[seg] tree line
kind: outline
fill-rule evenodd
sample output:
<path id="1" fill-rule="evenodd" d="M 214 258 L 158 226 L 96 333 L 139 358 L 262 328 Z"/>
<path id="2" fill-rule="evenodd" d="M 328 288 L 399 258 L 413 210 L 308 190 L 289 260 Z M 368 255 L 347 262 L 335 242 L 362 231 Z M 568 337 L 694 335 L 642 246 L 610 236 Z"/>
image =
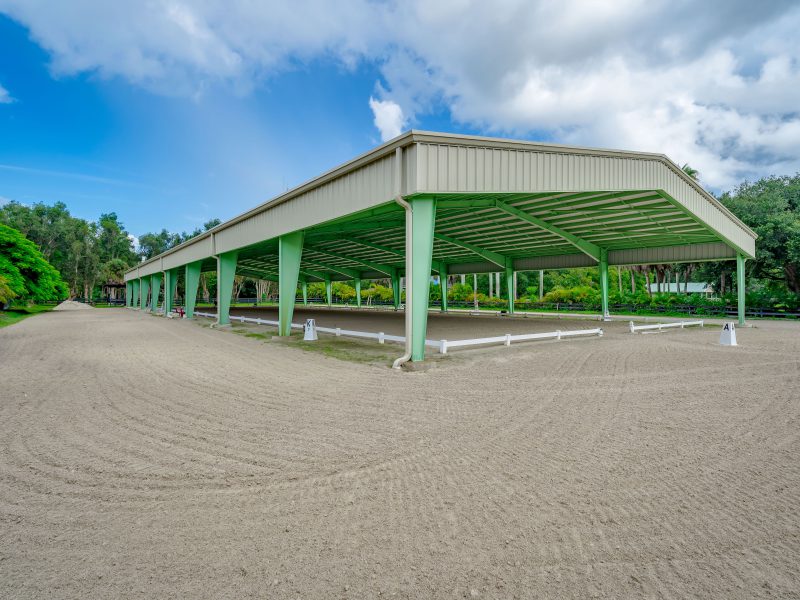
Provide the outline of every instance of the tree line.
<path id="1" fill-rule="evenodd" d="M 139 237 L 138 248 L 134 243 L 134 238 L 126 229 L 115 212 L 101 214 L 96 222 L 72 216 L 63 201 L 51 205 L 36 203 L 29 206 L 12 200 L 0 207 L 0 223 L 16 231 L 35 245 L 44 260 L 55 269 L 66 286 L 66 294 L 70 297 L 95 298 L 103 284 L 108 282 L 121 283 L 127 270 L 139 262 L 153 257 L 219 224 L 220 219 L 213 219 L 191 232 L 171 233 L 166 230 L 153 233 L 146 233 Z"/>

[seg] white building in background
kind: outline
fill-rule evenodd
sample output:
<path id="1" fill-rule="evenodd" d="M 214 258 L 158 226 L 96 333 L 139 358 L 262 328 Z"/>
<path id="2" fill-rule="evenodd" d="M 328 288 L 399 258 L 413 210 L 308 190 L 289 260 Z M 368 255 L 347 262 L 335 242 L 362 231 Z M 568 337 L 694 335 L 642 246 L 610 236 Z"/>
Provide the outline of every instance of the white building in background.
<path id="1" fill-rule="evenodd" d="M 661 284 L 661 293 L 676 293 L 699 294 L 709 298 L 714 297 L 714 292 L 713 288 L 710 284 L 706 283 L 688 282 L 690 283 L 681 283 L 676 287 L 676 282 L 666 283 L 667 282 Z M 650 283 L 650 293 L 658 293 L 658 284 L 654 283 Z"/>

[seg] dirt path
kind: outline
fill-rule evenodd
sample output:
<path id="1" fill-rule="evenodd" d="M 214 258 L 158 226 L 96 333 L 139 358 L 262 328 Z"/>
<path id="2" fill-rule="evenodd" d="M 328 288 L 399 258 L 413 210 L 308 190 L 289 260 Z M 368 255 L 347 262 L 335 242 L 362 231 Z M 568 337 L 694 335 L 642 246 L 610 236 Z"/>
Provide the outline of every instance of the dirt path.
<path id="1" fill-rule="evenodd" d="M 351 363 L 178 320 L 167 320 L 123 309 L 46 313 L 0 331 L 0 597 L 83 598 L 139 597 L 400 598 L 526 597 L 786 598 L 800 595 L 800 326 L 773 322 L 739 332 L 740 349 L 718 347 L 716 330 L 688 330 L 648 336 L 612 335 L 586 342 L 547 342 L 459 355 L 426 372 L 410 373 Z"/>

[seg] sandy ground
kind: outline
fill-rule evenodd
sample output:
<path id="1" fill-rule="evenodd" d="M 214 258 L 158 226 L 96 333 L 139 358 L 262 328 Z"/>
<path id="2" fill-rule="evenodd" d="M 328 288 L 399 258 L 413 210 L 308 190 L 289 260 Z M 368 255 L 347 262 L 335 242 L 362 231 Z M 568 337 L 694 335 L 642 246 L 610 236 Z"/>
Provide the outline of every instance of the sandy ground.
<path id="1" fill-rule="evenodd" d="M 739 331 L 740 348 L 717 347 L 717 328 L 634 336 L 616 330 L 599 339 L 536 343 L 460 353 L 423 372 L 401 373 L 382 367 L 340 361 L 281 342 L 249 338 L 187 321 L 169 320 L 123 309 L 44 313 L 0 331 L 0 598 L 79 598 L 472 598 L 795 598 L 800 596 L 800 325 L 770 322 Z"/>

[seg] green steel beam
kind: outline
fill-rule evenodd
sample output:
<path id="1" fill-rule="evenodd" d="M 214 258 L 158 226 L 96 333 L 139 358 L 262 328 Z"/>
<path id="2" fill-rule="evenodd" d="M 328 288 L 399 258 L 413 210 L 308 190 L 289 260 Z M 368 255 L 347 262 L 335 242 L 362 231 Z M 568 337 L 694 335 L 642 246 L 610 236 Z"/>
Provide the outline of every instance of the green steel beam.
<path id="1" fill-rule="evenodd" d="M 230 307 L 237 261 L 238 251 L 224 253 L 217 255 L 217 325 L 226 325 L 230 323 Z"/>
<path id="2" fill-rule="evenodd" d="M 404 220 L 391 219 L 390 220 L 363 222 L 343 223 L 339 225 L 327 225 L 314 228 L 307 231 L 307 236 L 312 236 L 316 234 L 333 233 L 338 233 L 352 231 L 382 230 L 397 227 L 403 227 Z"/>
<path id="3" fill-rule="evenodd" d="M 432 236 L 436 239 L 464 248 L 501 267 L 505 268 L 511 258 L 499 253 L 482 248 L 473 244 L 456 239 L 446 235 L 434 232 Z"/>
<path id="4" fill-rule="evenodd" d="M 495 203 L 495 199 L 475 199 L 469 200 L 447 199 L 439 199 L 437 202 L 437 211 L 443 209 L 479 208 L 488 207 L 494 207 Z"/>
<path id="5" fill-rule="evenodd" d="M 389 214 L 401 214 L 402 210 L 395 202 L 391 201 L 383 205 L 376 207 L 360 211 L 356 213 L 337 218 L 322 224 L 322 227 L 334 226 L 343 223 L 348 223 L 354 220 L 371 219 Z"/>
<path id="6" fill-rule="evenodd" d="M 299 273 L 303 250 L 303 230 L 279 237 L 279 324 L 278 335 L 284 337 L 290 335 L 294 308 L 295 304 Z"/>
<path id="7" fill-rule="evenodd" d="M 391 273 L 397 268 L 390 266 L 363 260 L 359 258 L 355 258 L 344 254 L 323 249 L 313 246 L 306 246 L 307 250 L 332 257 L 361 264 L 369 268 L 386 274 L 391 276 Z"/>
<path id="8" fill-rule="evenodd" d="M 328 274 L 318 271 L 309 269 L 301 266 L 300 274 L 307 275 L 315 278 L 321 280 L 319 281 L 324 281 Z"/>
<path id="9" fill-rule="evenodd" d="M 508 205 L 501 201 L 496 202 L 497 208 L 522 220 L 541 228 L 560 237 L 570 243 L 595 260 L 599 261 L 600 257 L 600 247 L 584 240 L 579 237 L 549 223 L 537 217 L 535 217 L 519 209 Z"/>
<path id="10" fill-rule="evenodd" d="M 348 277 L 349 278 L 353 278 L 360 274 L 360 271 L 345 267 L 335 266 L 305 257 L 303 257 L 303 263 L 322 268 L 328 271 L 332 271 Z M 306 269 L 303 270 L 313 275 L 314 274 Z"/>
<path id="11" fill-rule="evenodd" d="M 712 235 L 716 239 L 723 242 L 735 250 L 746 258 L 755 258 L 725 236 L 714 229 L 704 221 L 700 220 L 684 206 L 662 190 L 659 190 L 659 194 L 672 205 L 674 206 L 697 222 Z"/>
<path id="12" fill-rule="evenodd" d="M 536 198 L 534 202 L 521 201 L 520 204 L 524 205 L 526 209 L 538 210 L 553 210 L 557 208 L 565 208 L 579 206 L 587 202 L 599 202 L 609 200 L 615 200 L 625 198 L 639 194 L 654 194 L 651 196 L 642 196 L 635 198 L 631 198 L 631 201 L 639 201 L 654 198 L 656 194 L 654 190 L 628 190 L 630 191 L 612 192 L 585 192 L 563 195 L 558 197 Z"/>
<path id="13" fill-rule="evenodd" d="M 404 259 L 405 255 L 403 251 L 394 249 L 358 238 L 344 238 L 343 241 L 347 241 L 370 248 L 376 250 L 387 253 L 395 255 Z"/>

